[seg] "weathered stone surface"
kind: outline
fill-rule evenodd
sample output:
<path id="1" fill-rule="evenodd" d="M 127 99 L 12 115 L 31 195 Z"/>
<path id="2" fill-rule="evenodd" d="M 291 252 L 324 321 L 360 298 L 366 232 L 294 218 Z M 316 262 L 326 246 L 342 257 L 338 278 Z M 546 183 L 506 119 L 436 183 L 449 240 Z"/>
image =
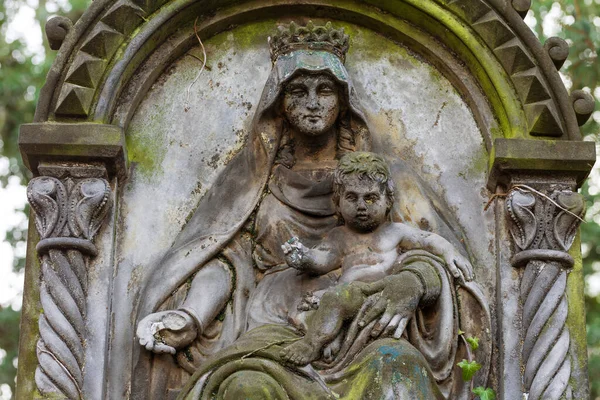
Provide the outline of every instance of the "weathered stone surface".
<path id="1" fill-rule="evenodd" d="M 45 30 L 49 43 L 51 50 L 58 50 L 72 26 L 72 21 L 66 17 L 60 16 L 56 16 L 47 21 L 45 26 Z"/>
<path id="2" fill-rule="evenodd" d="M 583 203 L 575 192 L 596 160 L 593 143 L 582 142 L 579 127 L 593 111 L 593 98 L 577 90 L 569 98 L 557 72 L 567 53 L 565 43 L 554 37 L 542 46 L 522 20 L 531 2 L 517 0 L 504 4 L 483 0 L 360 2 L 333 3 L 324 1 L 221 2 L 96 0 L 67 36 L 55 35 L 61 49 L 41 96 L 35 123 L 22 126 L 20 142 L 23 158 L 35 176 L 29 193 L 41 245 L 29 248 L 24 309 L 24 331 L 19 377 L 19 398 L 61 396 L 69 398 L 198 398 L 199 391 L 219 397 L 219 391 L 244 397 L 259 391 L 292 398 L 375 397 L 389 387 L 411 398 L 471 398 L 456 363 L 463 358 L 482 362 L 474 384 L 496 388 L 500 399 L 543 398 L 547 393 L 582 398 L 586 395 L 585 350 L 579 341 L 583 327 L 578 256 L 577 223 L 564 209 L 581 216 Z M 362 156 L 358 169 L 389 164 L 390 170 L 377 178 L 337 180 L 338 199 L 332 191 L 333 172 L 343 154 L 361 149 L 383 157 L 381 164 Z M 374 183 L 384 175 L 396 184 L 395 197 Z M 341 383 L 332 383 L 331 374 L 344 375 L 349 367 L 363 372 Z M 315 313 L 317 322 L 305 323 L 300 312 Z M 468 335 L 479 337 L 479 348 L 468 346 Z M 348 235 L 338 241 L 328 235 L 345 230 Z M 389 208 L 393 222 L 377 219 Z M 328 262 L 318 257 L 335 254 L 341 258 Z M 360 362 L 381 366 L 367 371 Z M 327 276 L 339 262 L 343 270 Z M 348 358 L 337 365 L 336 353 Z M 394 230 L 378 238 L 379 229 Z"/>
<path id="3" fill-rule="evenodd" d="M 19 146 L 25 165 L 33 172 L 37 172 L 40 162 L 47 161 L 67 161 L 90 162 L 100 162 L 104 164 L 111 175 L 126 176 L 126 162 L 125 139 L 122 129 L 113 125 L 107 125 L 87 123 L 71 124 L 47 123 L 34 123 L 21 126 L 19 138 Z"/>
<path id="4" fill-rule="evenodd" d="M 576 233 L 585 211 L 585 204 L 582 196 L 569 190 L 557 190 L 545 194 L 523 185 L 516 185 L 508 196 L 506 204 L 511 221 L 510 231 L 518 251 L 512 261 L 513 267 L 526 267 L 521 282 L 520 294 L 523 305 L 522 314 L 523 338 L 524 389 L 532 399 L 559 398 L 571 399 L 575 388 L 569 383 L 572 372 L 572 359 L 570 355 L 570 331 L 566 324 L 568 313 L 568 307 L 566 289 L 568 272 L 574 266 L 574 260 L 567 252 L 574 241 Z"/>
<path id="5" fill-rule="evenodd" d="M 39 364 L 35 372 L 36 389 L 45 397 L 56 398 L 82 399 L 88 397 L 84 383 L 86 343 L 90 336 L 86 329 L 90 258 L 96 257 L 98 253 L 93 241 L 112 205 L 111 189 L 108 182 L 101 177 L 107 173 L 103 168 L 79 166 L 73 176 L 68 165 L 50 165 L 42 167 L 46 175 L 32 179 L 28 186 L 28 199 L 35 217 L 35 224 L 41 240 L 36 247 L 41 263 L 40 301 L 44 311 L 39 315 L 39 339 L 36 345 L 36 351 Z"/>
<path id="6" fill-rule="evenodd" d="M 560 174 L 566 177 L 571 177 L 581 184 L 588 175 L 591 167 L 596 162 L 596 151 L 594 142 L 574 141 L 548 141 L 504 139 L 495 139 L 494 148 L 490 162 L 490 170 L 487 187 L 491 190 L 500 184 L 506 185 L 512 175 L 516 173 L 545 175 L 549 178 L 554 175 Z"/>

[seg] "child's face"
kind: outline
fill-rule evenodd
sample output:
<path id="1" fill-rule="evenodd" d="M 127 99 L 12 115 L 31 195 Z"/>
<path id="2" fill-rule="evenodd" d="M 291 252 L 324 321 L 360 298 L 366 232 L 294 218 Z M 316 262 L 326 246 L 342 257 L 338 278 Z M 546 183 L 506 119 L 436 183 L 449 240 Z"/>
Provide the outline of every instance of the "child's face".
<path id="1" fill-rule="evenodd" d="M 387 200 L 385 192 L 379 183 L 367 178 L 360 179 L 358 175 L 349 175 L 344 178 L 344 182 L 339 204 L 339 211 L 344 219 L 347 226 L 354 230 L 361 232 L 369 232 L 374 230 L 387 219 Z"/>

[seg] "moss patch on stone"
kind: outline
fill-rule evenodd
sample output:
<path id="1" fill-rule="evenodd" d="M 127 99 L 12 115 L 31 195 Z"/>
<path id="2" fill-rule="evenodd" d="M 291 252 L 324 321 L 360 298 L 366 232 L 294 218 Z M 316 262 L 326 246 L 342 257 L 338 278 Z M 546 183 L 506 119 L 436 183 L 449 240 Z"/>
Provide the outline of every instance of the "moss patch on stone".
<path id="1" fill-rule="evenodd" d="M 27 242 L 27 252 L 24 287 L 23 304 L 21 315 L 19 352 L 18 357 L 19 361 L 18 376 L 18 384 L 16 390 L 16 397 L 24 399 L 33 398 L 43 398 L 37 390 L 34 377 L 37 364 L 38 364 L 36 350 L 39 333 L 38 323 L 40 315 L 43 311 L 40 304 L 40 296 L 39 292 L 40 278 L 40 264 L 35 247 L 39 241 L 39 236 L 35 228 L 33 221 L 33 215 L 30 214 Z"/>
<path id="2" fill-rule="evenodd" d="M 567 290 L 568 308 L 567 325 L 569 329 L 571 342 L 570 347 L 572 355 L 572 369 L 580 373 L 571 375 L 571 380 L 577 380 L 577 377 L 587 376 L 587 349 L 586 326 L 586 319 L 584 295 L 583 263 L 582 262 L 580 233 L 578 233 L 572 246 L 569 253 L 575 261 L 574 266 L 568 277 Z M 572 381 L 572 387 L 576 388 L 580 388 L 588 384 L 583 381 Z M 575 392 L 573 398 L 579 398 Z"/>
<path id="3" fill-rule="evenodd" d="M 128 152 L 128 160 L 139 174 L 145 178 L 162 173 L 161 165 L 168 148 L 165 138 L 166 133 L 157 129 L 149 129 L 147 128 L 142 131 L 130 131 L 126 137 L 126 141 Z M 155 115 L 149 115 L 150 120 L 158 120 L 162 118 L 159 114 Z"/>

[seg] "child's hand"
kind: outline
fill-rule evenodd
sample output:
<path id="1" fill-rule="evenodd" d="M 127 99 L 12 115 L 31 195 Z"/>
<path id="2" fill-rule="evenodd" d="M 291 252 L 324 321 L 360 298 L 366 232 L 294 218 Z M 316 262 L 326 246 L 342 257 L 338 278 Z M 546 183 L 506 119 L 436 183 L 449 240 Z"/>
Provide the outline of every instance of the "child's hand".
<path id="1" fill-rule="evenodd" d="M 452 276 L 457 279 L 461 281 L 472 281 L 474 277 L 473 268 L 470 262 L 455 249 L 451 246 L 447 246 L 449 247 L 443 251 L 441 255 L 445 261 L 448 269 Z"/>
<path id="2" fill-rule="evenodd" d="M 306 254 L 308 250 L 299 240 L 297 237 L 293 237 L 281 246 L 284 253 L 287 264 L 291 267 L 301 272 L 305 271 L 304 270 L 304 266 L 303 259 Z"/>

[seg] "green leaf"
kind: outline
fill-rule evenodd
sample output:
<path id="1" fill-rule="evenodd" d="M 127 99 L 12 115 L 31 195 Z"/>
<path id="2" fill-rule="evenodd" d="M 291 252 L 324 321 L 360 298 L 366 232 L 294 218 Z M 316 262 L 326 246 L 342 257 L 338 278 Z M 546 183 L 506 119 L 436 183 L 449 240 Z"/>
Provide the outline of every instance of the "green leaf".
<path id="1" fill-rule="evenodd" d="M 458 334 L 459 336 L 464 334 L 465 332 L 459 329 L 458 332 Z"/>
<path id="2" fill-rule="evenodd" d="M 467 360 L 463 359 L 462 361 L 457 364 L 462 370 L 462 374 L 464 382 L 465 381 L 470 381 L 478 370 L 481 369 L 481 364 L 480 364 L 475 361 L 468 362 Z"/>
<path id="3" fill-rule="evenodd" d="M 494 390 L 490 388 L 485 388 L 481 386 L 476 388 L 472 391 L 475 395 L 479 396 L 480 400 L 495 400 L 496 398 L 496 394 Z"/>
<path id="4" fill-rule="evenodd" d="M 469 344 L 472 350 L 474 351 L 478 349 L 479 347 L 479 338 L 477 337 L 468 337 L 470 338 L 466 338 L 466 340 Z"/>

